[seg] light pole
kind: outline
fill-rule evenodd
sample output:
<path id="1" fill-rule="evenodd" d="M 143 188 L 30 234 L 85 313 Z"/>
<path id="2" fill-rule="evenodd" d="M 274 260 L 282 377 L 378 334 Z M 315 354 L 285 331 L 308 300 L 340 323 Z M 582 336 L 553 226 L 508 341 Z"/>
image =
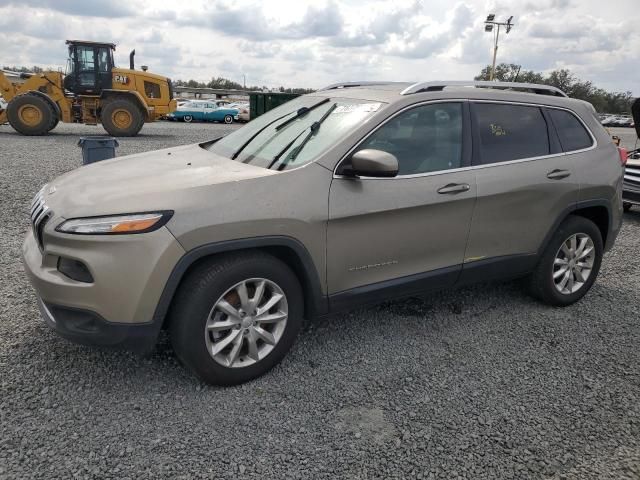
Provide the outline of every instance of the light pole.
<path id="1" fill-rule="evenodd" d="M 243 86 L 245 90 L 246 88 L 246 76 L 247 75 L 243 74 Z"/>
<path id="2" fill-rule="evenodd" d="M 495 14 L 489 14 L 485 21 L 485 32 L 494 32 L 494 48 L 492 66 L 490 76 L 490 81 L 493 81 L 495 77 L 495 69 L 500 29 L 501 25 L 506 27 L 506 35 L 511 31 L 511 28 L 515 25 L 512 23 L 513 16 L 510 16 L 506 22 L 499 22 L 495 21 Z"/>

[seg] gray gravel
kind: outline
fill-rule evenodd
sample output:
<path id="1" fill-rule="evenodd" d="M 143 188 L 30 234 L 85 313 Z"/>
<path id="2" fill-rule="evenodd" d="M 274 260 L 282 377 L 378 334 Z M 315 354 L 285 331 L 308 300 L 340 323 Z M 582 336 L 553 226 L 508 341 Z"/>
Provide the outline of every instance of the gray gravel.
<path id="1" fill-rule="evenodd" d="M 275 479 L 344 478 L 497 478 L 640 479 L 640 209 L 628 214 L 616 247 L 605 259 L 600 278 L 586 299 L 567 309 L 555 309 L 540 305 L 524 294 L 517 283 L 483 285 L 353 312 L 310 325 L 282 364 L 264 377 L 243 386 L 223 389 L 202 385 L 179 365 L 165 337 L 150 358 L 77 346 L 58 338 L 41 320 L 18 256 L 22 240 L 28 228 L 27 205 L 42 184 L 79 164 L 78 135 L 101 133 L 97 128 L 61 124 L 50 137 L 25 138 L 0 125 L 0 244 L 2 264 L 0 290 L 0 478 L 271 478 Z M 120 154 L 209 139 L 235 126 L 165 124 L 145 125 L 143 137 L 121 140 Z"/>

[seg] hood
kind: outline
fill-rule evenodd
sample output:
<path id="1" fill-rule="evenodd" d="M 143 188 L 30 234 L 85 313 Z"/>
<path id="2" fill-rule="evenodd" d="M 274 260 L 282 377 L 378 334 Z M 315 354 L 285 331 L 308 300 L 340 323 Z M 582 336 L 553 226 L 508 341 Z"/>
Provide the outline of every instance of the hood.
<path id="1" fill-rule="evenodd" d="M 633 102 L 631 109 L 634 122 L 634 126 L 638 137 L 640 138 L 640 97 Z"/>
<path id="2" fill-rule="evenodd" d="M 84 166 L 67 173 L 50 182 L 45 190 L 45 201 L 56 215 L 67 218 L 82 216 L 138 212 L 158 210 L 173 210 L 177 201 L 192 191 L 223 183 L 233 183 L 277 174 L 277 172 L 231 160 L 212 153 L 196 144 L 121 157 Z"/>

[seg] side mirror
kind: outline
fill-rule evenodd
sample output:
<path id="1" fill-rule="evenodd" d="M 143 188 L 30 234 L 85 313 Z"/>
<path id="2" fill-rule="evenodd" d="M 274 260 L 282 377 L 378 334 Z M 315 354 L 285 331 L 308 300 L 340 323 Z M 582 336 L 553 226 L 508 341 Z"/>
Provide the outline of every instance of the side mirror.
<path id="1" fill-rule="evenodd" d="M 351 156 L 351 168 L 349 174 L 358 176 L 379 177 L 395 177 L 398 173 L 398 160 L 394 155 L 384 151 L 373 149 L 365 149 L 357 152 Z"/>

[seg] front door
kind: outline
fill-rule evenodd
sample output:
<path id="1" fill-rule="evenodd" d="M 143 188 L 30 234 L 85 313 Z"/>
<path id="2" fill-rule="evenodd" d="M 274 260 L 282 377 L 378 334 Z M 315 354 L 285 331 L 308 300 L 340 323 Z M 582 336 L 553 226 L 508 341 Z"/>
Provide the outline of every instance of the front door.
<path id="1" fill-rule="evenodd" d="M 327 241 L 327 285 L 333 308 L 339 309 L 353 301 L 363 303 L 379 300 L 387 294 L 393 297 L 393 288 L 406 292 L 410 284 L 418 292 L 433 286 L 444 287 L 454 283 L 461 269 L 476 195 L 475 171 L 465 168 L 470 164 L 471 153 L 468 106 L 466 102 L 441 102 L 422 105 L 400 112 L 369 135 L 354 151 L 365 149 L 378 149 L 394 154 L 399 161 L 399 175 L 393 179 L 353 178 L 336 175 L 330 189 Z"/>

